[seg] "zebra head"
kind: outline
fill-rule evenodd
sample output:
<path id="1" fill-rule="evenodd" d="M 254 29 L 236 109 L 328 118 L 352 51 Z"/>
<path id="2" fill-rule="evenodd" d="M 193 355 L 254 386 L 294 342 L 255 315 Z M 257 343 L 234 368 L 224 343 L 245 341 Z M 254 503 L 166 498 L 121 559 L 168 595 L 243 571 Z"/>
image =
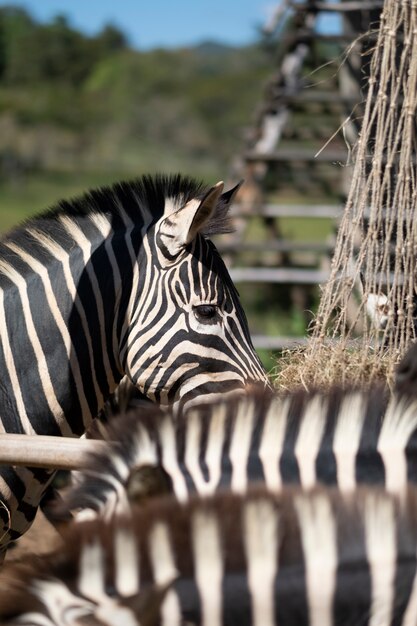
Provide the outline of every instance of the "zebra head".
<path id="1" fill-rule="evenodd" d="M 239 300 L 238 293 L 218 252 L 208 235 L 225 232 L 226 216 L 232 199 L 239 186 L 224 194 L 222 181 L 205 192 L 187 195 L 179 188 L 176 196 L 165 196 L 163 212 L 159 219 L 149 226 L 139 251 L 136 284 L 129 301 L 123 344 L 123 360 L 126 373 L 141 392 L 160 404 L 185 403 L 202 394 L 217 395 L 244 387 L 251 382 L 268 381 L 252 344 L 246 318 Z"/>

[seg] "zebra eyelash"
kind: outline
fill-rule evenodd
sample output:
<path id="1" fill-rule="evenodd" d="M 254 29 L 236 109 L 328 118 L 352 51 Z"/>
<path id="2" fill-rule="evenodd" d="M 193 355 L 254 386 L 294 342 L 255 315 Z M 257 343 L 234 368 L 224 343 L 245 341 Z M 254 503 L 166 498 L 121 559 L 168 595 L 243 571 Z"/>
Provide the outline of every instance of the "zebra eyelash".
<path id="1" fill-rule="evenodd" d="M 199 305 L 193 305 L 192 309 L 194 314 L 199 322 L 206 324 L 213 324 L 217 323 L 220 319 L 219 307 L 217 305 L 209 304 L 203 304 Z"/>

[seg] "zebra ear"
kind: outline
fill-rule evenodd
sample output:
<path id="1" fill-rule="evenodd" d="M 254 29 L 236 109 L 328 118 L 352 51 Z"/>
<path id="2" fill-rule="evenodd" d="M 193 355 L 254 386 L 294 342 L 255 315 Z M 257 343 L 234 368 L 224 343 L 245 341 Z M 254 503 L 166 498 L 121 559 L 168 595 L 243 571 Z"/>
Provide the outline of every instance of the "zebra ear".
<path id="1" fill-rule="evenodd" d="M 159 231 L 160 238 L 162 243 L 171 256 L 175 256 L 201 232 L 212 216 L 223 191 L 224 183 L 220 181 L 209 190 L 202 199 L 192 199 L 179 210 L 165 218 L 162 222 Z"/>
<path id="2" fill-rule="evenodd" d="M 197 207 L 188 209 L 188 216 L 189 224 L 187 230 L 186 239 L 183 245 L 186 245 L 194 239 L 198 233 L 202 231 L 214 213 L 218 202 L 222 194 L 224 183 L 220 180 L 217 184 L 210 188 Z M 185 209 L 195 201 L 191 201 L 183 208 Z"/>
<path id="3" fill-rule="evenodd" d="M 233 201 L 234 200 L 236 195 L 243 184 L 244 180 L 242 179 L 232 188 L 226 192 L 223 193 L 221 197 L 223 203 L 227 205 L 230 205 Z"/>

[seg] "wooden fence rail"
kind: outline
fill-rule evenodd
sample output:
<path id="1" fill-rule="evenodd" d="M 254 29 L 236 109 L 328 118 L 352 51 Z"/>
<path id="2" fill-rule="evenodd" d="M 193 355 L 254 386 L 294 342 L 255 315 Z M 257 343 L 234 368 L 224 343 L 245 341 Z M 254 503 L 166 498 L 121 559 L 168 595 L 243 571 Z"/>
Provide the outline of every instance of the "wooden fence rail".
<path id="1" fill-rule="evenodd" d="M 9 465 L 70 470 L 84 467 L 89 454 L 101 452 L 107 446 L 106 442 L 87 439 L 82 439 L 36 435 L 32 436 L 28 435 L 0 434 L 0 465 Z"/>

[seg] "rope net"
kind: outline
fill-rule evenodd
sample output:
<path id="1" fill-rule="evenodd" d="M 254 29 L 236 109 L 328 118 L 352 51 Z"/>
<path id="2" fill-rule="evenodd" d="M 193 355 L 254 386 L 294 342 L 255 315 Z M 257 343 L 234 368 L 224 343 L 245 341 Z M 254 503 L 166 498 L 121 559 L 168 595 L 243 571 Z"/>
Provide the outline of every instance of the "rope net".
<path id="1" fill-rule="evenodd" d="M 385 0 L 377 36 L 370 63 L 368 90 L 360 136 L 352 152 L 353 168 L 350 190 L 338 233 L 329 279 L 324 288 L 309 344 L 297 366 L 301 380 L 306 385 L 323 385 L 337 373 L 339 383 L 359 384 L 383 377 L 392 380 L 396 364 L 416 335 L 417 302 L 415 280 L 417 244 L 416 194 L 417 23 L 417 0 Z"/>

